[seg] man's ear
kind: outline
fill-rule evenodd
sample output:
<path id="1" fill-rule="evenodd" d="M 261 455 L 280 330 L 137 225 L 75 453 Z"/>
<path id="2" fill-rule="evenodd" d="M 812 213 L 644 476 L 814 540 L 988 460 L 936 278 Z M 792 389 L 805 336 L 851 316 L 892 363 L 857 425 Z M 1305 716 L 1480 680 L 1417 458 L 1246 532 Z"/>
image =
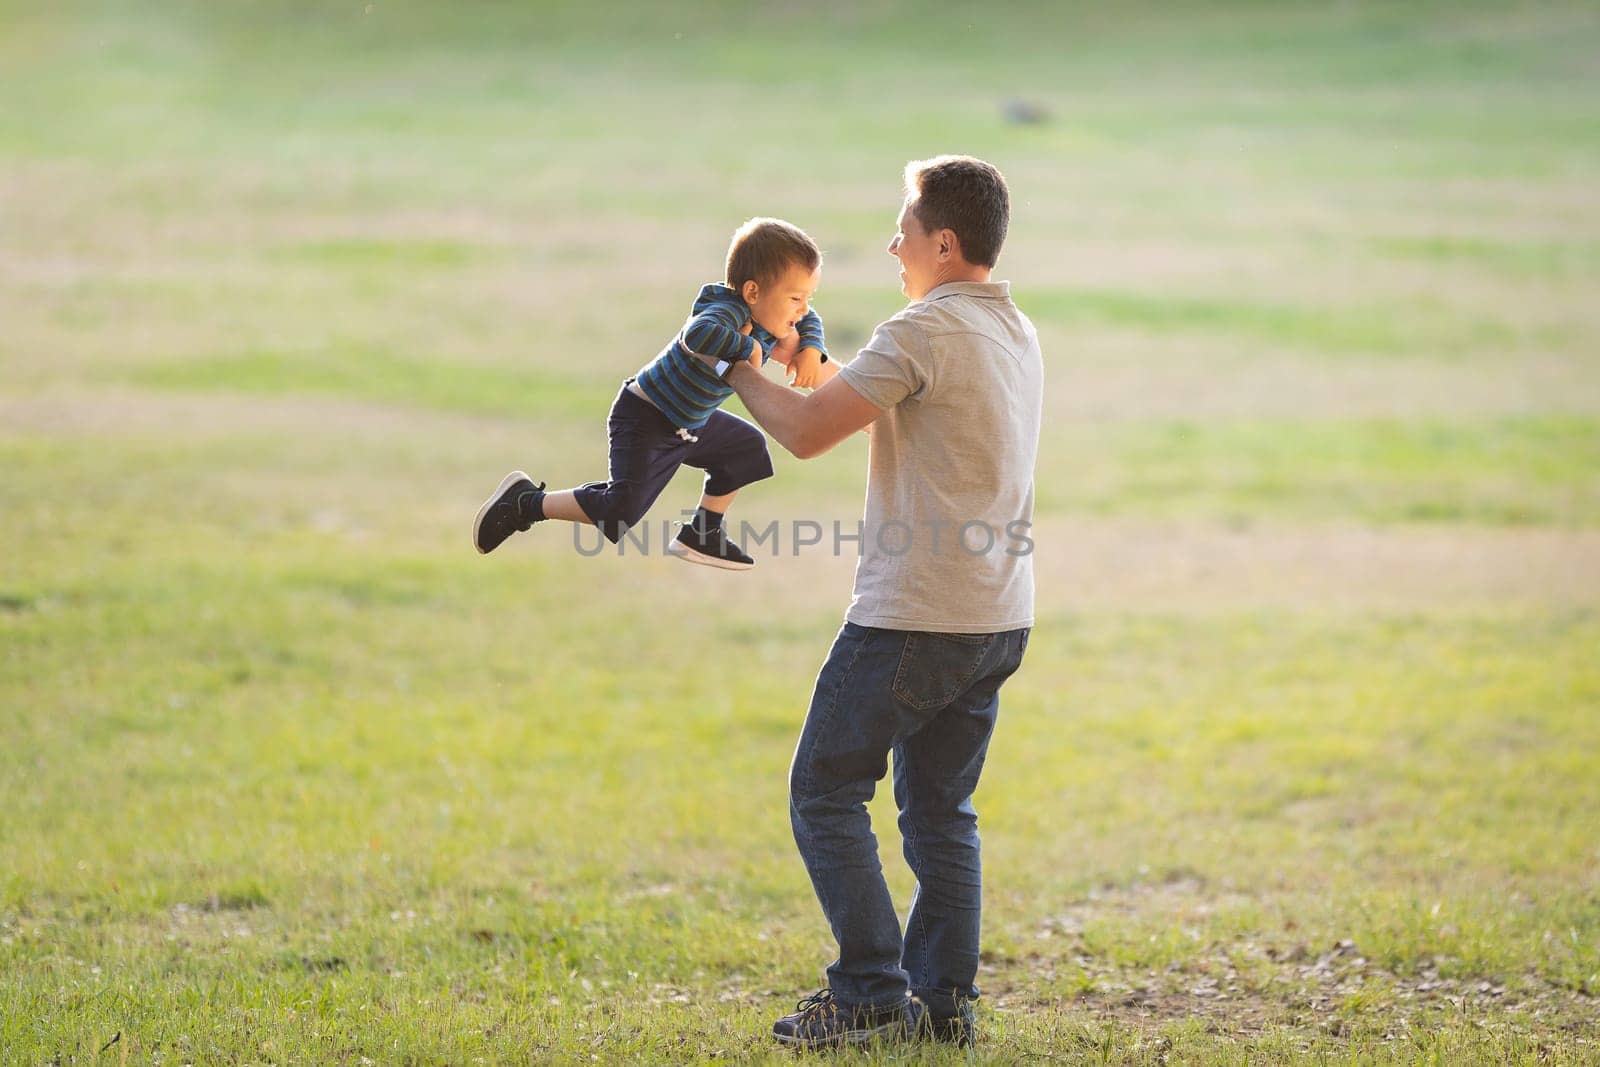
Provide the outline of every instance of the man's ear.
<path id="1" fill-rule="evenodd" d="M 759 297 L 760 293 L 760 288 L 757 282 L 753 279 L 749 279 L 744 282 L 741 288 L 741 296 L 746 303 L 753 305 Z"/>
<path id="2" fill-rule="evenodd" d="M 941 259 L 951 258 L 955 254 L 959 253 L 959 240 L 953 230 L 946 228 L 939 231 L 939 238 L 938 253 Z"/>

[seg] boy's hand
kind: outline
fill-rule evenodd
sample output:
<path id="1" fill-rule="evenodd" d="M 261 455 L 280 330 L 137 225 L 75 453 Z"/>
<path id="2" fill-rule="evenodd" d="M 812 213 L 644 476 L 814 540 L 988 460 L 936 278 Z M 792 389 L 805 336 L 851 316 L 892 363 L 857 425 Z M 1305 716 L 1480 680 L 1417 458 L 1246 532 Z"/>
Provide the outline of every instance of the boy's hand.
<path id="1" fill-rule="evenodd" d="M 769 358 L 785 366 L 790 366 L 799 348 L 800 342 L 798 333 L 792 333 L 788 336 L 776 342 L 768 353 Z"/>
<path id="2" fill-rule="evenodd" d="M 822 363 L 821 353 L 817 349 L 808 347 L 799 350 L 792 358 L 788 364 L 791 385 L 800 388 L 814 388 L 821 384 L 823 379 L 821 371 Z"/>

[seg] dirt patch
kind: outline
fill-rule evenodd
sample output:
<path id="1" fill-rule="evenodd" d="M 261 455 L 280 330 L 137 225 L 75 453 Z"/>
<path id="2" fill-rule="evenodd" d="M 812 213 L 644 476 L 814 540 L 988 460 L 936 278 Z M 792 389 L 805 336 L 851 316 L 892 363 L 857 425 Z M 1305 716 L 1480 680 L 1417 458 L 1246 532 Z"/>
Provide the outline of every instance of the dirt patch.
<path id="1" fill-rule="evenodd" d="M 1480 978 L 1446 978 L 1433 965 L 1407 976 L 1374 965 L 1351 940 L 1324 946 L 1296 945 L 1286 951 L 1248 943 L 1219 947 L 1162 970 L 1127 971 L 1087 956 L 1033 957 L 988 965 L 985 1001 L 995 1013 L 1024 1013 L 1050 1009 L 1085 1013 L 1094 1019 L 1153 1030 L 1174 1022 L 1201 1020 L 1209 1032 L 1244 1037 L 1285 1029 L 1337 1038 L 1363 1032 L 1395 1041 L 1430 1026 L 1429 1019 L 1444 1013 L 1472 1019 L 1482 1026 L 1536 1036 L 1582 1039 L 1600 1025 L 1600 1004 L 1582 992 L 1555 986 L 1532 974 L 1514 985 Z M 1070 973 L 1076 993 L 1041 996 L 1038 987 L 1059 988 L 1063 973 Z"/>
<path id="2" fill-rule="evenodd" d="M 1517 528 L 1445 527 L 1269 526 L 1250 528 L 1124 520 L 1085 521 L 1047 520 L 1035 525 L 1035 567 L 1041 610 L 1083 610 L 1108 607 L 1165 610 L 1272 607 L 1327 610 L 1579 606 L 1600 605 L 1600 532 Z"/>
<path id="3" fill-rule="evenodd" d="M 1435 1029 L 1440 1018 L 1471 1019 L 1476 1026 L 1564 1044 L 1600 1033 L 1600 1002 L 1591 988 L 1558 985 L 1535 971 L 1513 977 L 1461 974 L 1460 963 L 1443 957 L 1424 960 L 1407 973 L 1384 967 L 1351 938 L 1315 939 L 1289 921 L 1278 937 L 1250 935 L 1195 944 L 1164 967 L 1131 967 L 1097 951 L 1085 932 L 1108 918 L 1119 924 L 1155 916 L 1188 929 L 1207 917 L 1250 907 L 1252 899 L 1236 887 L 1213 883 L 1191 871 L 1177 868 L 1130 884 L 1101 886 L 1042 919 L 1023 941 L 1027 951 L 986 956 L 978 978 L 989 1011 L 1027 1016 L 1046 1010 L 1155 1033 L 1170 1023 L 1199 1021 L 1208 1032 L 1242 1038 L 1287 1031 L 1318 1037 L 1400 1040 Z"/>

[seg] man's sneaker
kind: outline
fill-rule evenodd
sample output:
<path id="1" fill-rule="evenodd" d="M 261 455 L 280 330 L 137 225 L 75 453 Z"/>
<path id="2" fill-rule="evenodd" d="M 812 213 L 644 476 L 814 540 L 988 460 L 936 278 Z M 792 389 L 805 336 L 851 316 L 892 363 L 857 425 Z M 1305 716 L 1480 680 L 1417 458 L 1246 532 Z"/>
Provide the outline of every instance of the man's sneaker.
<path id="1" fill-rule="evenodd" d="M 914 1025 L 917 1036 L 943 1043 L 948 1043 L 970 1048 L 974 1043 L 976 1031 L 974 1011 L 968 998 L 957 996 L 955 1002 L 956 1013 L 948 1015 L 937 1014 L 925 1005 L 921 1000 L 914 997 L 912 1001 Z"/>
<path id="2" fill-rule="evenodd" d="M 827 1048 L 862 1044 L 879 1039 L 892 1040 L 908 1038 L 912 1030 L 909 1002 L 880 1008 L 850 1005 L 836 998 L 831 989 L 825 988 L 797 1003 L 797 1011 L 776 1021 L 773 1027 L 774 1036 L 780 1043 L 801 1048 Z"/>
<path id="3" fill-rule="evenodd" d="M 708 531 L 701 531 L 692 523 L 684 523 L 675 540 L 666 546 L 667 553 L 689 562 L 731 570 L 743 570 L 752 568 L 755 561 L 734 542 L 728 539 L 720 526 Z"/>
<path id="4" fill-rule="evenodd" d="M 543 499 L 545 483 L 534 484 L 523 471 L 513 471 L 504 478 L 495 491 L 481 507 L 474 520 L 473 541 L 479 554 L 486 554 L 496 548 L 515 532 L 526 531 L 537 519 L 537 503 Z"/>

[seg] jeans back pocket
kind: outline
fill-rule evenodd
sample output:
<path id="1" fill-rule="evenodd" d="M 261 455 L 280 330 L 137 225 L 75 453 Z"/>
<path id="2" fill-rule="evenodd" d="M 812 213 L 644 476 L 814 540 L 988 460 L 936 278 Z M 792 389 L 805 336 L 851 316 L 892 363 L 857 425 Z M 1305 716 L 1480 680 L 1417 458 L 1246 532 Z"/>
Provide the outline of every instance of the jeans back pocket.
<path id="1" fill-rule="evenodd" d="M 907 634 L 892 686 L 893 696 L 914 710 L 928 711 L 951 703 L 972 683 L 998 634 L 956 634 L 913 631 Z"/>

